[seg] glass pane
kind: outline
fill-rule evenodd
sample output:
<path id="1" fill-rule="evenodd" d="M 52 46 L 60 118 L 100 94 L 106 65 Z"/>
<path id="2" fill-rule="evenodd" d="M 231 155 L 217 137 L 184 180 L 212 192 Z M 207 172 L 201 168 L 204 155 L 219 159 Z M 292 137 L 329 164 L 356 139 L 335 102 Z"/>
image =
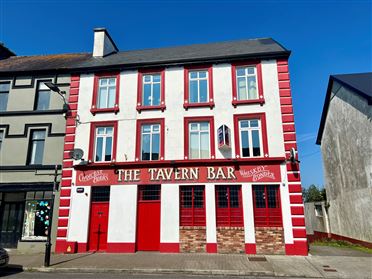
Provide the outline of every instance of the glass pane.
<path id="1" fill-rule="evenodd" d="M 45 131 L 33 131 L 32 134 L 32 139 L 45 139 Z"/>
<path id="2" fill-rule="evenodd" d="M 148 133 L 151 132 L 151 125 L 142 125 L 142 132 Z"/>
<path id="3" fill-rule="evenodd" d="M 108 135 L 112 135 L 113 131 L 113 127 L 109 127 L 105 128 L 106 130 L 106 134 Z"/>
<path id="4" fill-rule="evenodd" d="M 203 131 L 209 131 L 209 122 L 201 122 L 200 125 L 200 130 Z"/>
<path id="5" fill-rule="evenodd" d="M 198 133 L 190 133 L 190 140 L 189 155 L 190 159 L 195 159 L 199 158 L 199 140 Z"/>
<path id="6" fill-rule="evenodd" d="M 189 102 L 192 103 L 197 103 L 198 101 L 198 82 L 196 81 L 190 81 L 189 84 Z"/>
<path id="7" fill-rule="evenodd" d="M 194 131 L 198 130 L 198 123 L 190 123 L 190 130 Z"/>
<path id="8" fill-rule="evenodd" d="M 200 136 L 201 138 L 201 151 L 200 149 L 201 157 L 199 158 L 208 158 L 210 157 L 209 146 L 209 140 L 210 140 L 209 136 L 209 132 L 202 132 Z"/>
<path id="9" fill-rule="evenodd" d="M 207 72 L 205 71 L 201 71 L 197 73 L 199 73 L 199 78 L 206 78 L 207 76 Z"/>
<path id="10" fill-rule="evenodd" d="M 99 80 L 99 84 L 102 86 L 106 86 L 108 84 L 108 80 L 104 78 Z"/>
<path id="11" fill-rule="evenodd" d="M 193 71 L 194 72 L 190 72 L 189 75 L 190 78 L 193 79 L 197 78 L 197 72 Z"/>
<path id="12" fill-rule="evenodd" d="M 260 140 L 259 131 L 257 130 L 253 130 L 252 133 L 252 142 L 253 152 L 253 156 L 261 156 L 260 145 Z"/>
<path id="13" fill-rule="evenodd" d="M 95 160 L 96 161 L 98 162 L 103 161 L 103 139 L 102 137 L 98 137 L 97 139 L 96 146 L 96 150 L 95 155 L 96 153 Z"/>
<path id="14" fill-rule="evenodd" d="M 249 144 L 248 131 L 241 131 L 241 152 L 242 152 L 241 156 L 244 157 L 248 157 L 250 156 L 249 149 Z"/>
<path id="15" fill-rule="evenodd" d="M 238 78 L 238 100 L 245 100 L 247 99 L 246 84 L 246 80 L 243 76 L 243 78 Z"/>
<path id="16" fill-rule="evenodd" d="M 146 106 L 150 106 L 151 104 L 152 99 L 151 94 L 151 84 L 144 84 L 143 89 L 143 105 Z"/>
<path id="17" fill-rule="evenodd" d="M 45 110 L 49 109 L 50 96 L 50 92 L 48 91 L 39 91 L 38 94 L 37 106 L 37 110 Z"/>
<path id="18" fill-rule="evenodd" d="M 111 87 L 113 86 L 109 87 L 108 102 L 108 106 L 109 108 L 113 108 L 115 104 L 116 94 L 116 87 Z"/>
<path id="19" fill-rule="evenodd" d="M 34 152 L 34 160 L 33 164 L 42 164 L 44 148 L 44 142 L 43 140 L 41 141 L 35 141 L 34 144 L 35 151 Z"/>
<path id="20" fill-rule="evenodd" d="M 279 208 L 278 193 L 278 187 L 276 186 L 267 186 L 268 204 L 268 208 Z"/>
<path id="21" fill-rule="evenodd" d="M 144 75 L 143 77 L 143 81 L 146 82 L 151 82 L 151 75 Z"/>
<path id="22" fill-rule="evenodd" d="M 245 68 L 237 68 L 236 73 L 237 76 L 245 76 Z"/>
<path id="23" fill-rule="evenodd" d="M 252 76 L 248 77 L 248 99 L 256 99 L 258 98 L 257 91 L 256 78 L 255 76 Z"/>
<path id="24" fill-rule="evenodd" d="M 201 186 L 195 186 L 194 189 L 194 208 L 204 208 L 204 197 L 203 192 L 204 194 L 204 188 Z"/>
<path id="25" fill-rule="evenodd" d="M 106 104 L 108 92 L 107 87 L 102 87 L 104 88 L 99 88 L 98 97 L 98 101 L 97 108 L 107 108 L 107 102 Z"/>
<path id="26" fill-rule="evenodd" d="M 103 127 L 99 127 L 98 129 L 97 127 L 96 133 L 99 134 L 104 134 L 105 132 L 105 128 Z"/>
<path id="27" fill-rule="evenodd" d="M 152 105 L 157 106 L 155 105 L 160 105 L 160 83 L 156 83 L 158 84 L 153 84 L 153 101 Z"/>
<path id="28" fill-rule="evenodd" d="M 255 70 L 255 68 L 253 67 L 249 67 L 247 68 L 247 72 L 250 76 L 250 74 L 254 74 Z"/>
<path id="29" fill-rule="evenodd" d="M 161 76 L 160 74 L 156 74 L 158 75 L 153 75 L 153 82 L 160 82 Z"/>
<path id="30" fill-rule="evenodd" d="M 242 120 L 238 123 L 240 123 L 240 127 L 243 128 L 248 128 L 249 127 L 249 123 L 248 120 Z"/>
<path id="31" fill-rule="evenodd" d="M 106 137 L 106 141 L 105 154 L 105 161 L 111 161 L 112 155 L 111 157 L 112 153 L 112 137 Z"/>
<path id="32" fill-rule="evenodd" d="M 250 127 L 258 127 L 258 120 L 254 119 L 256 120 L 250 120 Z"/>
<path id="33" fill-rule="evenodd" d="M 181 194 L 181 208 L 192 208 L 192 187 L 188 186 L 182 186 L 181 188 L 180 186 Z"/>
<path id="34" fill-rule="evenodd" d="M 208 85 L 207 80 L 201 80 L 199 84 L 200 88 L 200 93 L 199 91 L 200 97 L 200 102 L 208 102 Z"/>
<path id="35" fill-rule="evenodd" d="M 142 147 L 141 158 L 143 160 L 150 160 L 150 134 L 143 134 L 142 136 L 141 149 Z"/>
<path id="36" fill-rule="evenodd" d="M 153 134 L 152 139 L 152 149 L 151 160 L 159 160 L 160 154 L 160 135 L 158 134 Z"/>
<path id="37" fill-rule="evenodd" d="M 230 207 L 233 208 L 239 208 L 239 187 L 235 186 L 231 186 L 230 189 Z"/>
<path id="38" fill-rule="evenodd" d="M 152 125 L 153 131 L 154 132 L 159 132 L 160 128 L 160 125 L 156 124 L 158 125 Z"/>
<path id="39" fill-rule="evenodd" d="M 256 208 L 264 208 L 266 207 L 265 203 L 265 199 L 264 186 L 254 186 L 254 190 L 255 202 Z"/>
<path id="40" fill-rule="evenodd" d="M 110 78 L 109 81 L 109 85 L 115 85 L 116 83 L 116 78 Z"/>
<path id="41" fill-rule="evenodd" d="M 0 111 L 6 111 L 8 99 L 8 93 L 0 93 Z"/>
<path id="42" fill-rule="evenodd" d="M 8 92 L 10 89 L 10 83 L 0 83 L 0 91 L 4 91 Z"/>
<path id="43" fill-rule="evenodd" d="M 227 187 L 225 186 L 221 187 L 219 187 L 217 188 L 218 208 L 228 208 L 228 196 Z"/>

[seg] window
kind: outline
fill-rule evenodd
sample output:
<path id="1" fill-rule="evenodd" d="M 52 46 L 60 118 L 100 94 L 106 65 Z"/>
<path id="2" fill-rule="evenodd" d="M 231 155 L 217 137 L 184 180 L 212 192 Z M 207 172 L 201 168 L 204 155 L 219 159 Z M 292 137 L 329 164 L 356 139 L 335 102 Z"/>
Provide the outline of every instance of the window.
<path id="1" fill-rule="evenodd" d="M 234 106 L 241 103 L 259 103 L 263 104 L 264 102 L 262 85 L 261 70 L 261 64 L 257 62 L 252 63 L 242 63 L 232 64 L 233 91 L 233 102 L 232 102 Z"/>
<path id="2" fill-rule="evenodd" d="M 93 101 L 91 111 L 93 114 L 97 112 L 115 112 L 115 113 L 119 111 L 118 103 L 119 95 L 119 90 L 120 76 L 119 72 L 114 74 L 96 74 L 95 77 L 94 82 Z"/>
<path id="3" fill-rule="evenodd" d="M 235 147 L 236 157 L 239 158 L 268 157 L 268 150 L 266 130 L 266 124 L 265 117 L 264 113 L 259 113 L 257 114 L 252 114 L 234 115 L 235 135 Z"/>
<path id="4" fill-rule="evenodd" d="M 254 185 L 253 190 L 254 218 L 255 226 L 259 226 L 263 227 L 268 226 L 277 226 L 282 227 L 282 222 L 280 200 L 279 187 L 275 185 Z"/>
<path id="5" fill-rule="evenodd" d="M 185 159 L 207 159 L 211 158 L 214 159 L 215 155 L 214 128 L 214 124 L 213 117 L 186 117 L 185 120 Z"/>
<path id="6" fill-rule="evenodd" d="M 51 93 L 50 90 L 45 84 L 46 81 L 39 81 L 38 83 L 36 97 L 35 110 L 48 110 L 50 107 L 50 97 Z"/>
<path id="7" fill-rule="evenodd" d="M 4 131 L 2 130 L 0 130 L 0 152 L 2 147 L 2 146 L 4 138 Z"/>
<path id="8" fill-rule="evenodd" d="M 314 205 L 315 209 L 315 216 L 319 217 L 323 217 L 323 212 L 322 205 L 320 204 L 316 204 Z"/>
<path id="9" fill-rule="evenodd" d="M 48 233 L 48 229 L 50 225 L 50 213 L 51 207 L 52 191 L 39 191 L 37 192 L 27 192 L 26 197 L 23 228 L 22 235 L 22 240 L 46 240 Z"/>
<path id="10" fill-rule="evenodd" d="M 31 133 L 30 143 L 29 147 L 28 164 L 33 165 L 38 164 L 42 164 L 43 160 L 44 149 L 45 141 L 45 135 L 46 131 L 44 130 L 32 130 Z"/>
<path id="11" fill-rule="evenodd" d="M 149 109 L 158 109 L 165 110 L 165 90 L 164 86 L 165 78 L 165 73 L 164 69 L 159 70 L 143 70 L 139 71 L 138 76 L 138 83 L 137 110 L 139 111 Z"/>
<path id="12" fill-rule="evenodd" d="M 147 119 L 145 120 L 138 120 L 137 125 L 137 141 L 136 156 L 136 160 L 150 161 L 157 160 L 164 160 L 164 119 Z"/>
<path id="13" fill-rule="evenodd" d="M 3 82 L 1 83 L 0 84 L 0 112 L 2 111 L 6 111 L 7 107 L 8 99 L 10 88 L 10 82 Z"/>
<path id="14" fill-rule="evenodd" d="M 140 202 L 144 202 L 159 201 L 160 199 L 160 186 L 158 185 L 140 185 L 139 188 L 139 192 L 138 199 Z"/>
<path id="15" fill-rule="evenodd" d="M 180 226 L 206 226 L 205 207 L 205 196 L 204 186 L 180 186 Z"/>
<path id="16" fill-rule="evenodd" d="M 213 83 L 212 74 L 212 66 L 208 66 L 205 68 L 201 68 L 197 67 L 185 68 L 185 94 L 184 107 L 186 108 L 193 107 L 208 106 L 212 108 L 214 106 L 213 93 L 213 88 L 212 81 Z"/>
<path id="17" fill-rule="evenodd" d="M 91 201 L 94 202 L 106 202 L 110 201 L 110 186 L 100 186 L 98 187 L 92 187 Z"/>
<path id="18" fill-rule="evenodd" d="M 93 122 L 91 128 L 91 142 L 90 146 L 89 155 L 89 160 L 96 162 L 108 162 L 115 161 L 116 157 L 116 148 L 117 122 Z"/>
<path id="19" fill-rule="evenodd" d="M 217 227 L 243 227 L 243 213 L 241 191 L 241 185 L 216 185 L 216 221 Z"/>

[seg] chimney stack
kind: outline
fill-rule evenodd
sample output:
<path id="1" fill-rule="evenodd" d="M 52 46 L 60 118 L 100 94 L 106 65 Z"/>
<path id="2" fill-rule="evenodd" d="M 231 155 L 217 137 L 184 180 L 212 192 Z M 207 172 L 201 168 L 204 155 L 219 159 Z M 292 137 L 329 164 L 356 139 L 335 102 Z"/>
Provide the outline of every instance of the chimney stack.
<path id="1" fill-rule="evenodd" d="M 95 28 L 94 31 L 94 42 L 93 53 L 93 57 L 103 57 L 119 51 L 117 47 L 108 32 L 105 28 Z"/>

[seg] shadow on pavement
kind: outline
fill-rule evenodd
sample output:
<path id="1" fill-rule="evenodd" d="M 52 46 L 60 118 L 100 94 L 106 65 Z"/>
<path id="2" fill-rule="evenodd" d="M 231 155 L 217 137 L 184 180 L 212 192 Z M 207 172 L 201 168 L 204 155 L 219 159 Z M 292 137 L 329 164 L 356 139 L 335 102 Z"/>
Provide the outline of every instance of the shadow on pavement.
<path id="1" fill-rule="evenodd" d="M 60 264 L 65 263 L 76 260 L 77 259 L 78 259 L 90 256 L 94 254 L 95 254 L 95 252 L 91 252 L 93 253 L 84 254 L 70 259 L 57 262 L 52 262 L 54 263 L 50 264 L 50 267 L 55 266 Z"/>
<path id="2" fill-rule="evenodd" d="M 0 268 L 0 277 L 4 277 L 19 273 L 23 272 L 23 266 L 20 265 L 10 264 L 8 266 L 4 268 Z"/>

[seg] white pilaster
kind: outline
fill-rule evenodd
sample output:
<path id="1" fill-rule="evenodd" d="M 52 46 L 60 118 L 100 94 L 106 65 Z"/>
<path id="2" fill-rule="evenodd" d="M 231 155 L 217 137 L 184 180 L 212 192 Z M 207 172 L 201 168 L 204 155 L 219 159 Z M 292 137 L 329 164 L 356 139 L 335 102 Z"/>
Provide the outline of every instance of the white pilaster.
<path id="1" fill-rule="evenodd" d="M 216 209 L 215 202 L 215 185 L 211 184 L 205 184 L 205 191 L 206 199 L 205 197 L 206 205 L 206 239 L 207 243 L 217 243 L 216 230 L 216 212 L 215 207 Z"/>
<path id="2" fill-rule="evenodd" d="M 179 186 L 172 184 L 161 184 L 161 220 L 160 239 L 161 243 L 179 243 Z"/>
<path id="3" fill-rule="evenodd" d="M 281 201 L 282 217 L 284 233 L 284 240 L 285 244 L 293 244 L 293 229 L 292 224 L 290 207 L 289 192 L 288 186 L 287 175 L 286 165 L 285 163 L 280 166 L 281 170 L 282 181 L 280 185 L 280 195 Z"/>
<path id="4" fill-rule="evenodd" d="M 251 244 L 255 243 L 255 232 L 254 217 L 253 206 L 252 189 L 252 185 L 250 184 L 244 184 L 243 183 L 242 188 L 243 211 L 244 221 L 245 244 L 246 243 L 250 243 Z"/>

